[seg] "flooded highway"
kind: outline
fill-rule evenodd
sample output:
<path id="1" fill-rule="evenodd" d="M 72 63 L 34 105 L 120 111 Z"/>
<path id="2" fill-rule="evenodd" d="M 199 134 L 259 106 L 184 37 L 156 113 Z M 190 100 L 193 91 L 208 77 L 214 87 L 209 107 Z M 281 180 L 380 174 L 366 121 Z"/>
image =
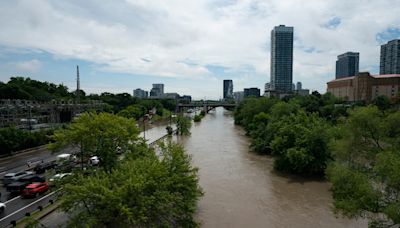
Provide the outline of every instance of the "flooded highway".
<path id="1" fill-rule="evenodd" d="M 217 111 L 210 112 L 200 123 L 194 123 L 189 137 L 179 137 L 177 141 L 184 145 L 187 152 L 193 156 L 193 162 L 195 166 L 199 167 L 200 183 L 205 193 L 199 204 L 197 218 L 201 223 L 201 227 L 367 227 L 367 221 L 353 220 L 340 217 L 336 218 L 331 209 L 332 205 L 332 199 L 328 182 L 306 179 L 279 174 L 273 171 L 273 159 L 268 156 L 262 156 L 249 152 L 249 141 L 240 127 L 234 125 L 230 112 L 218 107 Z"/>

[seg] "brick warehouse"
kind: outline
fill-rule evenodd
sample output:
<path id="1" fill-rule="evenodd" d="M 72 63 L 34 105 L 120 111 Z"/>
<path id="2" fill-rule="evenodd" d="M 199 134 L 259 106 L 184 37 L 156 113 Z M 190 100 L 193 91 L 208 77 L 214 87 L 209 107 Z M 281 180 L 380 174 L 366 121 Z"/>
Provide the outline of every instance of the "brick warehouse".
<path id="1" fill-rule="evenodd" d="M 399 94 L 400 80 L 400 74 L 372 75 L 367 72 L 358 73 L 356 76 L 347 77 L 334 80 L 327 83 L 327 92 L 331 93 L 337 97 L 342 98 L 349 102 L 362 101 L 369 103 L 375 98 L 382 95 L 387 97 L 392 100 L 397 99 Z"/>

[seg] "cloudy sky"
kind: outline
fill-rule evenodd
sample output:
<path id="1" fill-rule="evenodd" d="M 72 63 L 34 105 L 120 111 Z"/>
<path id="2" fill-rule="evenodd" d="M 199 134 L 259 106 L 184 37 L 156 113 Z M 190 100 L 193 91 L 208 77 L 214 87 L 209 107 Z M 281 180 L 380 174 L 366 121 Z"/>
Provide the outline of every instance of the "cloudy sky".
<path id="1" fill-rule="evenodd" d="M 220 98 L 222 94 L 222 79 L 233 79 L 235 92 L 247 87 L 263 87 L 270 77 L 270 31 L 275 25 L 283 24 L 294 27 L 294 67 L 293 82 L 301 81 L 304 87 L 322 92 L 326 91 L 326 82 L 334 78 L 336 56 L 347 51 L 360 52 L 360 70 L 378 74 L 380 45 L 392 39 L 400 38 L 400 0 L 217 0 L 72 0 L 64 1 L 54 0 L 12 0 L 0 2 L 0 81 L 8 81 L 11 76 L 24 76 L 66 85 L 72 90 L 75 86 L 76 65 L 80 65 L 81 75 L 81 86 L 87 93 L 114 92 L 130 92 L 136 88 L 150 89 L 152 83 L 164 83 L 166 92 L 175 92 L 192 95 L 196 98 Z"/>

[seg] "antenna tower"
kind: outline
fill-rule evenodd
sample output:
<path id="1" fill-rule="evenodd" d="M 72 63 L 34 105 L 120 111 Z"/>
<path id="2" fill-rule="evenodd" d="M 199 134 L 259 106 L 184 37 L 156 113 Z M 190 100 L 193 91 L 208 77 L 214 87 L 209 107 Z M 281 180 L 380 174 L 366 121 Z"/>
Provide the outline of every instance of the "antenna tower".
<path id="1" fill-rule="evenodd" d="M 79 67 L 77 64 L 77 80 L 76 78 L 77 82 L 77 86 L 76 95 L 77 102 L 79 105 L 80 101 L 80 96 L 79 98 L 80 94 L 80 80 L 79 71 Z"/>

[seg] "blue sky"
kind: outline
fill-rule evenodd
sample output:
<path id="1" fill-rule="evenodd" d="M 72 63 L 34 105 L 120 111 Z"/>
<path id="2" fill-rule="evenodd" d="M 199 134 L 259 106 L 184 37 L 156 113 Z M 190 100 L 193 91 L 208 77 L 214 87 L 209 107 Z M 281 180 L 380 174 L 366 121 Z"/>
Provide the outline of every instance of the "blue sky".
<path id="1" fill-rule="evenodd" d="M 235 92 L 247 87 L 258 87 L 262 89 L 270 77 L 270 32 L 273 27 L 280 24 L 294 26 L 295 37 L 294 46 L 294 82 L 301 81 L 304 87 L 322 92 L 326 91 L 326 82 L 334 78 L 336 56 L 347 51 L 360 51 L 360 70 L 377 74 L 379 67 L 379 55 L 380 45 L 392 39 L 400 38 L 400 0 L 375 1 L 361 0 L 357 1 L 321 0 L 300 1 L 296 0 L 279 1 L 247 0 L 204 0 L 200 1 L 160 0 L 132 0 L 118 1 L 104 0 L 68 1 L 46 0 L 41 1 L 15 0 L 0 2 L 0 81 L 8 81 L 11 76 L 23 76 L 67 85 L 71 90 L 75 88 L 76 65 L 80 65 L 81 86 L 87 93 L 114 92 L 130 92 L 137 88 L 149 90 L 152 83 L 164 83 L 166 92 L 175 92 L 192 95 L 196 98 L 220 98 L 222 94 L 222 79 L 233 79 Z"/>

